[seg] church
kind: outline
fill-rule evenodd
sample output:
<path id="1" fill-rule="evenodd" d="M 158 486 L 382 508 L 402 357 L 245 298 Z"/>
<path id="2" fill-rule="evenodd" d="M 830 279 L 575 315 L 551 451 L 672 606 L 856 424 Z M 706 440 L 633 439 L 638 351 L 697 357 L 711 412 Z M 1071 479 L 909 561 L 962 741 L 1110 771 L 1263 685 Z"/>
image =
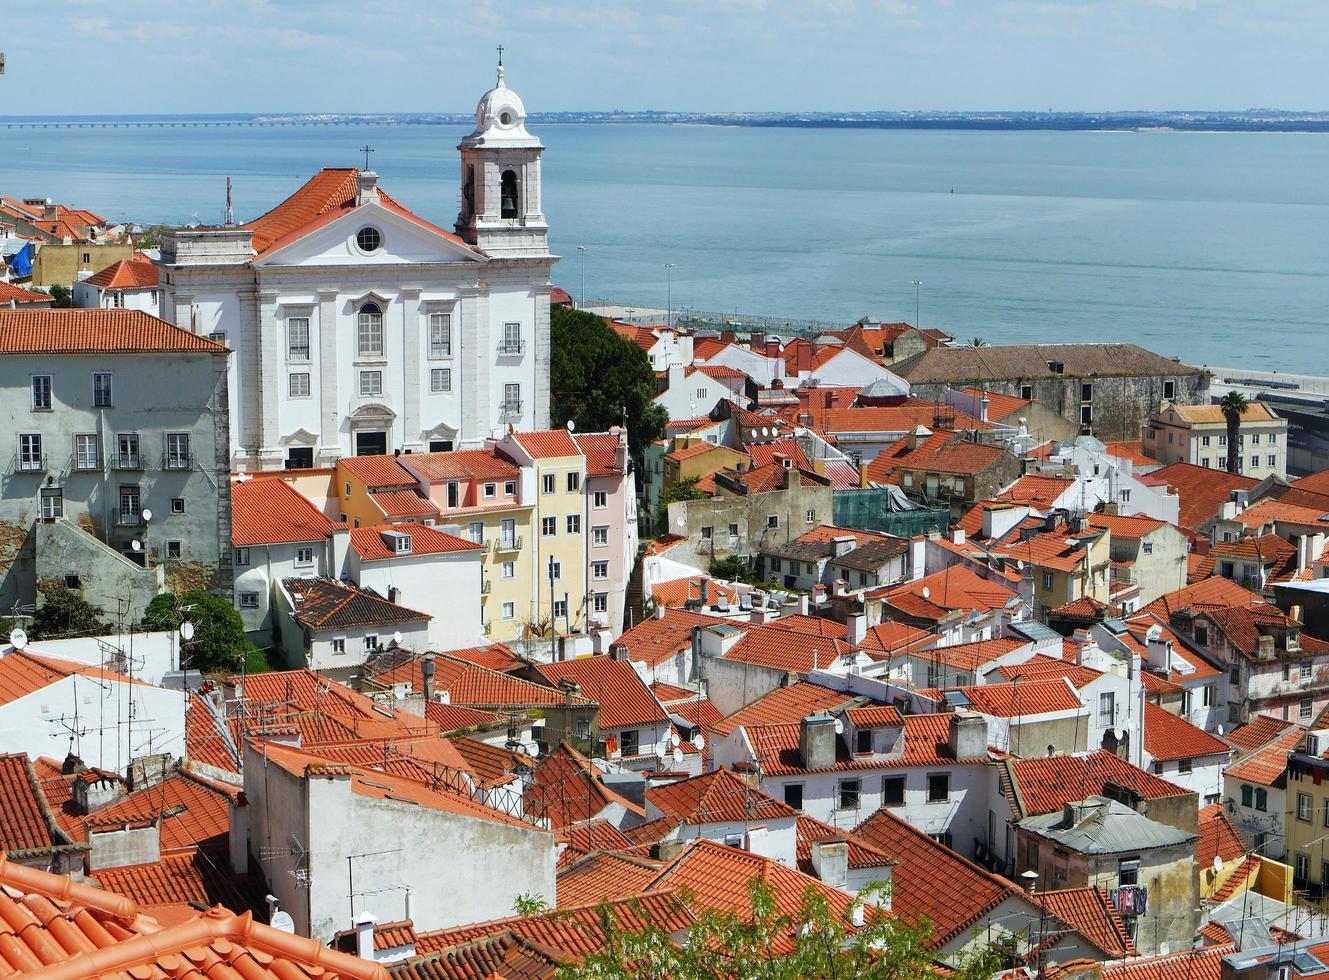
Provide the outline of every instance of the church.
<path id="1" fill-rule="evenodd" d="M 233 349 L 229 382 L 230 447 L 232 467 L 251 470 L 326 466 L 339 456 L 439 451 L 476 446 L 508 429 L 545 429 L 549 423 L 549 311 L 551 256 L 541 204 L 541 144 L 526 128 L 524 103 L 505 83 L 501 63 L 496 84 L 477 104 L 474 131 L 460 142 L 462 205 L 452 232 L 423 219 L 392 197 L 369 169 L 325 168 L 273 209 L 247 224 L 171 230 L 164 235 L 160 263 L 163 318 Z"/>

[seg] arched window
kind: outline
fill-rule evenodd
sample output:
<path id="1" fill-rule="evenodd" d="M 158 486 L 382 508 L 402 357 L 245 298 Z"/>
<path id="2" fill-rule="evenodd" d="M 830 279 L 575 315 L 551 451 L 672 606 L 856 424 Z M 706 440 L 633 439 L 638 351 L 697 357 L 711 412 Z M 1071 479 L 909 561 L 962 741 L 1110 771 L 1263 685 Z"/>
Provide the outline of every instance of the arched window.
<path id="1" fill-rule="evenodd" d="M 362 357 L 381 357 L 383 353 L 383 317 L 381 309 L 376 303 L 367 302 L 360 309 L 358 315 L 358 354 Z"/>
<path id="2" fill-rule="evenodd" d="M 513 170 L 504 170 L 501 179 L 501 218 L 518 218 L 518 191 L 517 176 Z"/>

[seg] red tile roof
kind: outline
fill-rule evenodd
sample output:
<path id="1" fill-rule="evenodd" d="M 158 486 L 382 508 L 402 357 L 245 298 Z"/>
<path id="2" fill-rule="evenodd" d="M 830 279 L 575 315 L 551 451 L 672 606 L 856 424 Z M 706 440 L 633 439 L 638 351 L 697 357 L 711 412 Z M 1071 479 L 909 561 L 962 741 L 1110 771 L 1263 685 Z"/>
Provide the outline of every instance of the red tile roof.
<path id="1" fill-rule="evenodd" d="M 439 727 L 442 732 L 449 733 L 492 724 L 506 720 L 505 716 L 493 712 L 451 704 L 443 704 L 432 700 L 425 707 L 425 717 Z"/>
<path id="2" fill-rule="evenodd" d="M 169 775 L 159 783 L 131 793 L 89 814 L 83 821 L 87 829 L 96 830 L 137 823 L 159 822 L 162 852 L 195 847 L 208 842 L 219 843 L 228 832 L 230 795 L 217 789 L 215 783 L 197 779 L 183 772 Z"/>
<path id="3" fill-rule="evenodd" d="M 986 423 L 958 409 L 915 398 L 906 398 L 897 404 L 884 406 L 827 409 L 816 406 L 816 396 L 812 395 L 800 412 L 811 416 L 813 425 L 829 433 L 868 432 L 899 433 L 910 432 L 920 425 L 933 430 L 947 429 L 952 433 L 961 430 L 993 429 L 993 425 Z"/>
<path id="4" fill-rule="evenodd" d="M 690 648 L 693 627 L 712 625 L 716 622 L 715 618 L 678 609 L 667 609 L 663 616 L 652 616 L 621 635 L 613 642 L 612 647 L 626 651 L 629 659 L 654 667 L 674 657 L 679 652 Z"/>
<path id="5" fill-rule="evenodd" d="M 1121 459 L 1130 460 L 1135 466 L 1158 467 L 1159 461 L 1149 456 L 1144 452 L 1141 440 L 1118 440 L 1105 442 L 1105 447 L 1108 455 Z"/>
<path id="6" fill-rule="evenodd" d="M 1284 785 L 1289 755 L 1301 741 L 1308 729 L 1299 725 L 1293 725 L 1264 747 L 1253 752 L 1228 767 L 1224 772 L 1224 777 L 1259 785 L 1280 787 Z"/>
<path id="7" fill-rule="evenodd" d="M 560 864 L 570 863 L 570 858 L 597 851 L 618 850 L 632 847 L 633 842 L 610 821 L 600 818 L 569 826 L 556 834 L 556 841 L 566 848 L 560 856 Z"/>
<path id="8" fill-rule="evenodd" d="M 452 704 L 494 709 L 509 707 L 534 707 L 565 704 L 565 692 L 548 686 L 535 683 L 446 654 L 435 654 L 434 659 L 436 671 L 432 687 L 436 693 L 447 692 Z M 389 657 L 368 664 L 365 669 L 374 682 L 386 686 L 408 682 L 416 692 L 423 690 L 422 657 L 411 655 L 403 659 Z M 573 704 L 584 706 L 592 703 L 588 697 L 573 697 Z"/>
<path id="9" fill-rule="evenodd" d="M 1263 600 L 1229 579 L 1214 577 L 1190 584 L 1180 589 L 1162 595 L 1144 607 L 1140 612 L 1153 614 L 1167 620 L 1172 612 L 1188 608 L 1196 610 L 1265 604 Z"/>
<path id="10" fill-rule="evenodd" d="M 617 475 L 622 473 L 622 468 L 617 465 L 617 453 L 620 443 L 618 436 L 607 433 L 600 434 L 592 433 L 574 435 L 574 441 L 586 457 L 586 468 L 588 477 Z"/>
<path id="11" fill-rule="evenodd" d="M 262 479 L 232 480 L 231 491 L 232 544 L 238 548 L 266 544 L 324 541 L 335 528 L 345 526 L 333 522 L 283 479 Z"/>
<path id="12" fill-rule="evenodd" d="M 1279 719 L 1269 715 L 1258 714 L 1251 717 L 1249 721 L 1234 728 L 1225 735 L 1225 739 L 1243 752 L 1250 752 L 1261 748 L 1283 734 L 1291 727 L 1296 727 L 1295 723 Z"/>
<path id="13" fill-rule="evenodd" d="M 998 668 L 996 673 L 1007 681 L 1043 681 L 1060 678 L 1068 679 L 1077 689 L 1103 676 L 1102 672 L 1074 663 L 1073 658 L 1059 659 L 1040 653 L 1022 663 L 1004 665 Z"/>
<path id="14" fill-rule="evenodd" d="M 797 724 L 802 718 L 840 706 L 854 700 L 854 696 L 809 682 L 800 682 L 774 691 L 734 713 L 712 727 L 718 735 L 728 735 L 741 726 L 784 725 Z"/>
<path id="15" fill-rule="evenodd" d="M 388 549 L 383 539 L 383 531 L 409 535 L 411 540 L 411 556 L 483 551 L 484 546 L 425 525 L 406 525 L 389 525 L 363 526 L 351 530 L 351 544 L 361 559 L 367 561 L 393 559 L 401 559 L 402 555 Z"/>
<path id="16" fill-rule="evenodd" d="M 1106 890 L 1102 888 L 1082 887 L 1039 892 L 1042 905 L 1050 914 L 1073 928 L 1111 959 L 1119 959 L 1137 955 L 1131 936 Z"/>
<path id="17" fill-rule="evenodd" d="M 1110 529 L 1113 538 L 1138 539 L 1165 526 L 1166 522 L 1142 515 L 1126 516 L 1097 513 L 1087 515 L 1090 526 Z"/>
<path id="18" fill-rule="evenodd" d="M 844 841 L 848 846 L 848 859 L 850 869 L 886 868 L 894 863 L 886 854 L 850 832 L 830 825 L 800 813 L 797 822 L 797 857 L 799 869 L 806 874 L 816 874 L 811 859 L 812 843 L 831 841 Z"/>
<path id="19" fill-rule="evenodd" d="M 668 722 L 667 716 L 631 665 L 623 661 L 600 655 L 538 665 L 534 668 L 555 688 L 563 680 L 570 680 L 580 685 L 584 696 L 600 704 L 600 729 L 642 726 Z"/>
<path id="20" fill-rule="evenodd" d="M 253 911 L 266 915 L 264 897 L 265 890 L 255 876 L 233 874 L 228 855 L 219 849 L 204 851 L 195 848 L 173 854 L 164 855 L 156 862 L 97 870 L 91 879 L 107 890 L 127 897 L 151 914 L 162 917 L 163 921 L 178 919 L 183 914 L 191 919 L 196 913 L 194 909 L 222 905 L 238 913 Z"/>
<path id="21" fill-rule="evenodd" d="M 1010 882 L 981 868 L 884 809 L 880 809 L 855 829 L 854 834 L 895 862 L 892 878 L 892 911 L 913 926 L 928 922 L 935 928 L 928 941 L 935 947 L 941 946 L 973 925 L 1008 899 L 1020 900 L 1024 895 Z"/>
<path id="22" fill-rule="evenodd" d="M 952 716 L 948 713 L 935 713 L 903 716 L 904 753 L 899 757 L 857 756 L 851 753 L 842 738 L 836 740 L 836 761 L 828 770 L 853 771 L 985 764 L 988 756 L 957 760 L 950 748 L 950 725 Z M 805 766 L 800 741 L 801 730 L 798 723 L 761 726 L 745 726 L 748 738 L 753 746 L 763 773 L 767 775 L 795 775 L 812 771 Z"/>
<path id="23" fill-rule="evenodd" d="M 879 598 L 920 618 L 932 619 L 953 609 L 988 611 L 1003 608 L 1017 595 L 1014 591 L 997 581 L 982 577 L 968 565 L 953 565 L 917 580 L 868 592 L 865 596 L 870 599 Z M 906 607 L 899 603 L 917 600 Z M 929 592 L 927 598 L 922 597 L 925 589 Z"/>
<path id="24" fill-rule="evenodd" d="M 987 397 L 989 402 L 988 415 L 989 419 L 1005 422 L 1019 416 L 1023 412 L 1027 412 L 1030 400 L 1024 399 L 994 391 L 973 387 L 962 389 L 963 393 L 978 398 Z"/>
<path id="25" fill-rule="evenodd" d="M 702 577 L 682 578 L 656 584 L 652 586 L 652 601 L 657 605 L 662 604 L 671 608 L 684 606 L 688 600 L 700 600 L 701 594 L 700 585 Z M 733 607 L 737 606 L 737 594 L 734 589 L 711 579 L 708 583 L 708 606 L 722 598 Z"/>
<path id="26" fill-rule="evenodd" d="M 52 302 L 52 298 L 48 293 L 34 292 L 19 287 L 7 282 L 0 281 L 0 304 L 21 303 Z"/>
<path id="27" fill-rule="evenodd" d="M 719 769 L 709 773 L 688 779 L 665 784 L 648 791 L 647 804 L 658 809 L 667 817 L 697 825 L 709 823 L 748 823 L 798 817 L 797 811 L 747 783 L 729 769 Z"/>
<path id="28" fill-rule="evenodd" d="M 996 499 L 1000 501 L 1032 506 L 1040 510 L 1045 510 L 1053 507 L 1061 496 L 1075 485 L 1074 480 L 1034 475 L 1022 477 L 1000 493 Z"/>
<path id="29" fill-rule="evenodd" d="M 565 743 L 544 757 L 537 768 L 533 780 L 524 793 L 524 812 L 548 820 L 550 828 L 556 830 L 600 816 L 607 807 L 616 805 L 641 819 L 646 814 L 643 808 L 619 795 L 605 785 L 602 774 L 587 758 Z"/>
<path id="30" fill-rule="evenodd" d="M 1251 488 L 1258 482 L 1253 478 L 1183 462 L 1178 462 L 1158 469 L 1149 474 L 1146 481 L 1152 484 L 1166 484 L 1179 495 L 1179 524 L 1197 531 L 1215 516 L 1234 490 Z"/>
<path id="31" fill-rule="evenodd" d="M 577 857 L 559 868 L 556 883 L 559 908 L 576 907 L 604 901 L 619 901 L 645 891 L 663 870 L 663 864 L 635 851 L 604 852 L 599 851 Z M 651 822 L 634 826 L 633 831 L 650 826 Z"/>
<path id="32" fill-rule="evenodd" d="M 1029 644 L 1027 640 L 1015 638 L 999 638 L 914 651 L 912 655 L 919 658 L 935 661 L 957 669 L 973 672 L 1001 657 Z"/>
<path id="33" fill-rule="evenodd" d="M 563 429 L 556 429 L 532 432 L 513 432 L 513 437 L 532 459 L 571 457 L 579 457 L 581 453 L 569 432 Z"/>
<path id="34" fill-rule="evenodd" d="M 370 495 L 371 502 L 387 517 L 417 517 L 436 518 L 440 512 L 437 506 L 427 498 L 421 496 L 414 490 L 379 491 Z"/>
<path id="35" fill-rule="evenodd" d="M 1029 680 L 1008 684 L 1003 683 L 964 687 L 958 689 L 967 697 L 976 712 L 995 717 L 1011 717 L 1037 715 L 1051 712 L 1080 710 L 1082 706 L 1077 696 L 1064 680 L 1059 679 Z"/>
<path id="36" fill-rule="evenodd" d="M 382 626 L 427 621 L 433 618 L 428 614 L 392 603 L 370 591 L 327 578 L 285 578 L 281 583 L 293 602 L 292 618 L 301 625 L 314 629 L 341 629 L 365 626 Z"/>
<path id="37" fill-rule="evenodd" d="M 360 481 L 371 491 L 389 488 L 400 489 L 414 489 L 418 484 L 417 478 L 403 467 L 396 456 L 382 455 L 340 457 L 337 461 L 338 474 L 342 471 L 350 474 Z M 412 465 L 417 466 L 418 462 L 412 458 Z"/>
<path id="38" fill-rule="evenodd" d="M 157 267 L 149 258 L 137 253 L 133 258 L 118 261 L 100 271 L 85 281 L 89 284 L 105 289 L 116 290 L 150 288 L 157 287 L 159 279 Z"/>
<path id="39" fill-rule="evenodd" d="M 144 914 L 134 901 L 125 896 L 7 860 L 0 862 L 0 919 L 6 923 L 3 959 L 8 972 L 24 974 L 46 970 L 60 977 L 139 977 L 244 976 L 249 980 L 389 980 L 383 965 L 327 949 L 317 940 L 296 936 L 218 907 L 167 923 Z"/>
<path id="40" fill-rule="evenodd" d="M 72 842 L 58 825 L 39 782 L 37 774 L 26 753 L 0 755 L 0 849 L 12 857 L 23 858 L 29 857 L 31 852 L 40 852 Z"/>
<path id="41" fill-rule="evenodd" d="M 1147 701 L 1145 705 L 1144 724 L 1144 749 L 1153 759 L 1165 761 L 1213 755 L 1230 756 L 1231 750 L 1227 743 L 1153 703 Z"/>
<path id="42" fill-rule="evenodd" d="M 1221 980 L 1224 974 L 1222 959 L 1237 950 L 1229 943 L 1161 956 L 1145 958 L 1105 968 L 1103 972 L 1104 980 Z"/>
<path id="43" fill-rule="evenodd" d="M 505 672 L 515 667 L 521 666 L 523 662 L 505 644 L 495 642 L 485 646 L 448 651 L 447 655 L 453 659 L 462 660 L 492 670 Z"/>
<path id="44" fill-rule="evenodd" d="M 142 311 L 125 309 L 77 309 L 0 310 L 0 354 L 198 353 L 227 356 L 229 349 Z"/>
<path id="45" fill-rule="evenodd" d="M 492 448 L 481 449 L 428 453 L 415 453 L 402 458 L 404 465 L 411 471 L 419 474 L 425 480 L 432 483 L 450 480 L 515 480 L 521 471 L 518 466 Z M 362 459 L 384 459 L 389 457 L 358 457 Z M 409 482 L 416 484 L 413 477 Z"/>
<path id="46" fill-rule="evenodd" d="M 67 677 L 75 675 L 86 676 L 102 681 L 118 681 L 130 683 L 140 683 L 126 676 L 91 665 L 42 656 L 29 649 L 14 650 L 0 658 L 0 706 L 40 690 Z"/>
<path id="47" fill-rule="evenodd" d="M 867 629 L 862 648 L 869 651 L 876 650 L 888 653 L 892 653 L 933 638 L 933 634 L 899 621 L 888 621 Z"/>
<path id="48" fill-rule="evenodd" d="M 1101 793 L 1108 782 L 1124 787 L 1146 799 L 1161 799 L 1185 795 L 1188 791 L 1136 767 L 1109 752 L 1100 750 L 1091 753 L 1012 760 L 999 764 L 1007 768 L 1017 796 L 1011 807 L 1019 806 L 1018 817 L 1050 813 L 1060 809 L 1067 803 Z"/>
<path id="49" fill-rule="evenodd" d="M 1216 803 L 1200 809 L 1198 827 L 1200 838 L 1196 846 L 1196 864 L 1201 868 L 1211 868 L 1216 856 L 1225 864 L 1247 853 L 1248 845 L 1229 817 L 1224 813 L 1222 804 Z"/>

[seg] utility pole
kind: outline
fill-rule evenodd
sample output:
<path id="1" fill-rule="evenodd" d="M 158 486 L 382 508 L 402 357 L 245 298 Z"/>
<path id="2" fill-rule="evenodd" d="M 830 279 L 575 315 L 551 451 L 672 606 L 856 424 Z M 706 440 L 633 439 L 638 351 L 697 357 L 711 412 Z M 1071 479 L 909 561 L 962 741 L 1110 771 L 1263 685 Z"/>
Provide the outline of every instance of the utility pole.
<path id="1" fill-rule="evenodd" d="M 580 257 L 581 292 L 580 299 L 580 308 L 585 309 L 585 260 L 586 254 L 589 250 L 589 247 L 585 245 L 578 245 L 577 247 Z"/>
<path id="2" fill-rule="evenodd" d="M 920 312 L 921 296 L 921 287 L 925 282 L 917 279 L 912 281 L 916 291 L 916 304 L 915 329 L 921 330 Z"/>
<path id="3" fill-rule="evenodd" d="M 677 264 L 668 262 L 663 264 L 667 274 L 667 319 L 666 326 L 672 329 L 672 270 Z"/>

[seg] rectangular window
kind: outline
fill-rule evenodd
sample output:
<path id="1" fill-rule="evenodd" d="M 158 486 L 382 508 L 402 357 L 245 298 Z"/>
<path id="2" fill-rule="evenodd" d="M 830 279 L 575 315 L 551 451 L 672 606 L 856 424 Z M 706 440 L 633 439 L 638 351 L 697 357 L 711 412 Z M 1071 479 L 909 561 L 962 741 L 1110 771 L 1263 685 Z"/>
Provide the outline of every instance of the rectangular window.
<path id="1" fill-rule="evenodd" d="M 779 514 L 772 514 L 767 516 L 767 529 L 777 529 L 779 526 Z"/>
<path id="2" fill-rule="evenodd" d="M 554 517 L 544 517 L 541 522 L 541 530 L 542 536 L 554 536 L 557 532 L 557 519 Z"/>
<path id="3" fill-rule="evenodd" d="M 508 497 L 512 497 L 516 495 L 516 481 L 505 481 L 504 486 L 504 495 Z"/>
<path id="4" fill-rule="evenodd" d="M 1053 587 L 1053 574 L 1050 572 L 1043 572 L 1043 591 L 1051 591 Z"/>
<path id="5" fill-rule="evenodd" d="M 736 538 L 739 533 L 739 525 L 736 523 L 730 523 L 728 526 L 728 533 L 731 538 Z"/>
<path id="6" fill-rule="evenodd" d="M 501 578 L 506 579 L 513 579 L 515 576 L 515 561 L 508 560 L 501 563 Z"/>
<path id="7" fill-rule="evenodd" d="M 713 537 L 713 527 L 708 525 L 700 527 L 700 536 L 702 540 L 711 540 Z"/>
<path id="8" fill-rule="evenodd" d="M 592 608 L 595 613 L 607 613 L 607 594 L 603 593 L 598 593 L 593 595 L 592 600 Z"/>
<path id="9" fill-rule="evenodd" d="M 1098 723 L 1101 728 L 1111 725 L 1115 719 L 1115 692 L 1100 692 L 1098 700 Z"/>
<path id="10" fill-rule="evenodd" d="M 1118 886 L 1131 886 L 1139 884 L 1139 873 L 1140 861 L 1138 857 L 1118 859 Z"/>
<path id="11" fill-rule="evenodd" d="M 1312 804 L 1311 797 L 1307 794 L 1298 793 L 1296 803 L 1296 820 L 1304 822 L 1310 822 Z"/>
<path id="12" fill-rule="evenodd" d="M 35 472 L 47 468 L 47 458 L 41 450 L 41 434 L 36 432 L 24 432 L 19 434 L 19 467 L 20 471 Z"/>
<path id="13" fill-rule="evenodd" d="M 542 477 L 542 492 L 545 494 L 551 494 L 555 492 L 556 488 L 556 478 L 554 474 L 544 474 Z"/>
<path id="14" fill-rule="evenodd" d="M 1037 841 L 1027 838 L 1025 852 L 1026 864 L 1031 869 L 1037 869 L 1039 862 L 1039 849 Z"/>
<path id="15" fill-rule="evenodd" d="M 95 470 L 100 468 L 100 458 L 98 436 L 91 434 L 80 434 L 75 436 L 75 463 L 76 469 L 83 471 Z"/>
<path id="16" fill-rule="evenodd" d="M 242 592 L 240 595 L 240 607 L 247 609 L 258 609 L 258 593 L 254 592 Z"/>
<path id="17" fill-rule="evenodd" d="M 359 376 L 359 395 L 364 396 L 378 396 L 382 394 L 382 371 L 360 371 Z"/>
<path id="18" fill-rule="evenodd" d="M 927 803 L 940 803 L 950 801 L 950 773 L 945 772 L 927 774 Z"/>
<path id="19" fill-rule="evenodd" d="M 520 322 L 505 322 L 504 327 L 504 334 L 501 352 L 505 354 L 521 354 L 523 349 Z"/>
<path id="20" fill-rule="evenodd" d="M 506 620 L 511 620 L 515 618 L 515 602 L 508 601 L 501 604 L 501 619 Z"/>
<path id="21" fill-rule="evenodd" d="M 1268 796 L 1267 789 L 1263 788 L 1256 788 L 1255 795 L 1254 808 L 1258 811 L 1263 812 L 1267 812 L 1267 804 Z"/>
<path id="22" fill-rule="evenodd" d="M 872 746 L 871 737 L 872 733 L 870 729 L 858 729 L 855 733 L 855 752 L 858 754 L 870 754 L 872 750 Z"/>
<path id="23" fill-rule="evenodd" d="M 308 317 L 289 317 L 287 321 L 288 347 L 288 357 L 289 361 L 306 362 L 310 360 L 310 325 Z"/>
<path id="24" fill-rule="evenodd" d="M 1258 432 L 1251 434 L 1250 438 L 1253 445 L 1260 443 L 1260 435 Z"/>
<path id="25" fill-rule="evenodd" d="M 581 530 L 581 519 L 580 515 L 567 515 L 566 520 L 566 533 L 570 534 L 580 534 Z"/>
<path id="26" fill-rule="evenodd" d="M 1021 385 L 1020 390 L 1020 398 L 1025 401 L 1029 401 L 1033 400 L 1033 385 Z"/>
<path id="27" fill-rule="evenodd" d="M 169 560 L 180 560 L 182 552 L 182 543 L 178 540 L 168 540 L 166 546 L 166 558 Z"/>
<path id="28" fill-rule="evenodd" d="M 548 577 L 551 582 L 556 582 L 561 580 L 561 561 L 554 560 L 550 560 L 548 564 Z"/>
<path id="29" fill-rule="evenodd" d="M 1243 807 L 1250 808 L 1253 806 L 1253 786 L 1244 783 L 1241 787 L 1241 804 Z"/>
<path id="30" fill-rule="evenodd" d="M 556 600 L 553 604 L 553 619 L 567 619 L 567 600 Z"/>
<path id="31" fill-rule="evenodd" d="M 580 488 L 580 474 L 576 471 L 567 473 L 566 483 L 568 492 L 578 492 Z"/>
<path id="32" fill-rule="evenodd" d="M 1088 402 L 1092 401 L 1093 395 L 1093 386 L 1092 382 L 1081 382 L 1081 398 L 1082 402 Z"/>
<path id="33" fill-rule="evenodd" d="M 40 495 L 41 515 L 44 520 L 54 520 L 63 517 L 63 493 L 60 487 L 42 487 Z"/>
<path id="34" fill-rule="evenodd" d="M 770 562 L 771 572 L 780 572 L 782 569 L 782 560 L 777 557 L 771 557 Z"/>
<path id="35" fill-rule="evenodd" d="M 1178 772 L 1184 774 L 1190 774 L 1193 770 L 1193 759 L 1189 758 L 1183 758 L 1178 761 Z"/>
<path id="36" fill-rule="evenodd" d="M 332 653 L 338 655 L 346 653 L 346 643 L 345 638 L 340 637 L 332 639 Z"/>
<path id="37" fill-rule="evenodd" d="M 429 348 L 431 357 L 450 357 L 452 353 L 451 346 L 451 316 L 447 313 L 434 313 L 429 315 Z"/>
<path id="38" fill-rule="evenodd" d="M 1153 551 L 1153 542 L 1142 542 L 1142 553 L 1145 555 L 1152 555 Z"/>
<path id="39" fill-rule="evenodd" d="M 812 509 L 806 510 L 806 523 L 810 525 L 816 524 L 816 512 Z"/>
<path id="40" fill-rule="evenodd" d="M 95 372 L 93 376 L 94 396 L 94 407 L 111 407 L 113 391 L 112 386 L 112 374 L 108 372 Z"/>
<path id="41" fill-rule="evenodd" d="M 121 524 L 134 525 L 140 524 L 141 504 L 141 495 L 139 486 L 121 486 L 119 490 L 119 520 Z"/>
<path id="42" fill-rule="evenodd" d="M 840 809 L 857 809 L 860 801 L 860 780 L 854 779 L 841 779 L 838 786 L 838 805 Z"/>
<path id="43" fill-rule="evenodd" d="M 592 574 L 593 580 L 604 580 L 608 579 L 608 561 L 596 561 L 591 564 Z"/>
<path id="44" fill-rule="evenodd" d="M 497 487 L 495 483 L 484 483 L 482 490 L 484 498 L 489 499 L 494 499 L 497 495 Z"/>
<path id="45" fill-rule="evenodd" d="M 1088 404 L 1083 404 L 1080 409 L 1080 417 L 1081 423 L 1087 425 L 1092 423 L 1092 406 Z"/>
<path id="46" fill-rule="evenodd" d="M 139 435 L 135 433 L 120 433 L 117 437 L 117 454 L 115 462 L 116 466 L 121 469 L 141 469 L 141 461 Z"/>
<path id="47" fill-rule="evenodd" d="M 1207 435 L 1201 436 L 1201 447 L 1209 447 L 1211 444 L 1211 437 Z"/>
<path id="48" fill-rule="evenodd" d="M 185 498 L 171 498 L 171 513 L 175 515 L 181 515 L 186 513 Z"/>
<path id="49" fill-rule="evenodd" d="M 595 526 L 592 530 L 592 545 L 598 547 L 607 546 L 608 542 L 609 529 L 608 526 Z"/>
<path id="50" fill-rule="evenodd" d="M 436 368 L 430 370 L 430 377 L 431 391 L 436 393 L 443 392 L 450 392 L 452 387 L 451 382 L 451 369 L 447 368 Z"/>
<path id="51" fill-rule="evenodd" d="M 1175 398 L 1175 390 L 1176 382 L 1168 380 L 1163 383 L 1163 398 L 1170 401 Z"/>
<path id="52" fill-rule="evenodd" d="M 371 310 L 367 308 L 358 313 L 357 326 L 357 348 L 359 357 L 383 357 L 383 317 L 376 307 Z"/>
<path id="53" fill-rule="evenodd" d="M 607 492 L 602 490 L 593 492 L 593 498 L 592 505 L 594 509 L 605 509 L 607 506 Z"/>
<path id="54" fill-rule="evenodd" d="M 460 506 L 461 493 L 460 484 L 455 481 L 450 481 L 447 485 L 447 507 L 450 509 Z"/>
<path id="55" fill-rule="evenodd" d="M 303 372 L 301 373 L 293 373 L 289 375 L 289 386 L 288 390 L 290 398 L 306 398 L 310 396 L 310 392 L 311 374 Z"/>
<path id="56" fill-rule="evenodd" d="M 1313 714 L 1313 699 L 1310 697 L 1305 697 L 1300 700 L 1298 713 L 1300 719 L 1307 720 L 1311 718 Z"/>
<path id="57" fill-rule="evenodd" d="M 639 730 L 625 730 L 620 733 L 619 740 L 619 749 L 622 756 L 634 756 L 639 754 Z"/>
<path id="58" fill-rule="evenodd" d="M 484 540 L 484 526 L 483 522 L 469 522 L 467 530 L 467 540 L 473 543 L 479 544 L 483 544 Z"/>
<path id="59" fill-rule="evenodd" d="M 906 777 L 902 776 L 885 776 L 882 783 L 882 806 L 902 806 L 905 802 Z"/>
<path id="60" fill-rule="evenodd" d="M 33 410 L 50 410 L 52 406 L 52 381 L 50 375 L 34 375 L 31 379 L 31 406 Z"/>
<path id="61" fill-rule="evenodd" d="M 250 563 L 250 553 L 248 547 L 241 547 L 234 550 L 233 562 L 236 567 L 247 567 Z"/>
<path id="62" fill-rule="evenodd" d="M 1303 683 L 1311 680 L 1312 676 L 1312 663 L 1309 661 L 1302 661 L 1299 665 L 1299 671 L 1300 679 Z"/>
<path id="63" fill-rule="evenodd" d="M 190 447 L 190 436 L 186 433 L 167 433 L 166 438 L 166 449 L 165 468 L 171 470 L 184 470 L 190 467 L 191 460 Z"/>
<path id="64" fill-rule="evenodd" d="M 515 519 L 502 519 L 500 522 L 500 547 L 507 549 L 512 549 L 517 546 L 516 523 Z"/>
<path id="65" fill-rule="evenodd" d="M 314 556 L 314 549 L 306 546 L 297 548 L 295 562 L 297 566 L 307 566 L 313 564 Z"/>
<path id="66" fill-rule="evenodd" d="M 1273 453 L 1266 456 L 1266 465 L 1270 467 L 1276 467 L 1276 457 Z"/>
<path id="67" fill-rule="evenodd" d="M 521 411 L 520 383 L 506 383 L 504 389 L 503 402 L 501 408 L 502 413 L 506 415 L 519 415 Z"/>
<path id="68" fill-rule="evenodd" d="M 365 651 L 370 652 L 379 650 L 379 638 L 377 634 L 366 634 L 363 639 L 363 647 Z"/>
<path id="69" fill-rule="evenodd" d="M 783 786 L 783 796 L 785 804 L 794 809 L 801 809 L 803 804 L 803 784 L 791 783 Z"/>

